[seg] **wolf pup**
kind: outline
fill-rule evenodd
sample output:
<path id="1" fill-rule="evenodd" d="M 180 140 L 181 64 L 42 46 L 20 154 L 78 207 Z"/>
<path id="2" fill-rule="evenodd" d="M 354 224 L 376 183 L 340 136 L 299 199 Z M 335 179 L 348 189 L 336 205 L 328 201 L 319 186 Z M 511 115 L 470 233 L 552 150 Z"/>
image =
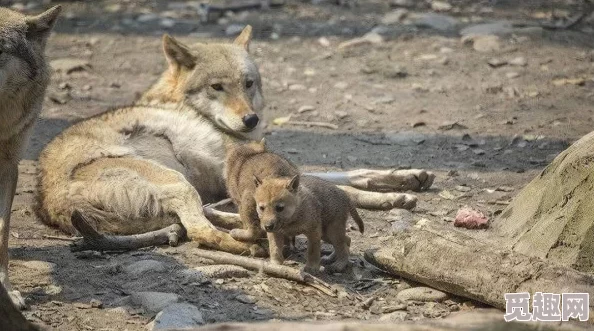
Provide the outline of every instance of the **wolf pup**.
<path id="1" fill-rule="evenodd" d="M 302 234 L 306 235 L 308 242 L 306 271 L 317 273 L 320 267 L 321 253 L 321 239 L 333 245 L 335 251 L 321 262 L 327 264 L 326 272 L 340 272 L 345 270 L 349 263 L 348 259 L 349 255 L 350 239 L 346 234 L 346 224 L 349 214 L 355 221 L 362 234 L 364 230 L 364 224 L 357 211 L 346 193 L 332 184 L 316 177 L 295 175 L 291 178 L 267 178 L 257 183 L 257 187 L 254 195 L 261 226 L 268 234 L 270 245 L 270 255 L 273 263 L 282 264 L 283 260 L 282 249 L 284 242 L 284 238 Z"/>
<path id="2" fill-rule="evenodd" d="M 8 277 L 8 245 L 10 216 L 12 203 L 16 188 L 18 176 L 18 164 L 25 150 L 34 124 L 42 109 L 45 91 L 50 79 L 50 71 L 44 55 L 45 44 L 61 8 L 57 6 L 37 16 L 26 16 L 9 10 L 5 8 L 0 8 L 0 281 L 4 286 L 17 307 L 24 308 L 26 304 L 18 292 L 12 290 Z"/>
<path id="3" fill-rule="evenodd" d="M 254 241 L 265 236 L 265 232 L 261 230 L 254 197 L 255 190 L 258 182 L 265 178 L 290 177 L 300 174 L 297 167 L 284 158 L 276 154 L 266 151 L 264 139 L 260 143 L 256 142 L 240 145 L 236 145 L 228 149 L 226 161 L 226 168 L 225 173 L 229 195 L 233 201 L 239 208 L 239 213 L 241 221 L 243 225 L 243 229 L 235 229 L 231 230 L 230 234 L 234 239 L 242 241 Z"/>

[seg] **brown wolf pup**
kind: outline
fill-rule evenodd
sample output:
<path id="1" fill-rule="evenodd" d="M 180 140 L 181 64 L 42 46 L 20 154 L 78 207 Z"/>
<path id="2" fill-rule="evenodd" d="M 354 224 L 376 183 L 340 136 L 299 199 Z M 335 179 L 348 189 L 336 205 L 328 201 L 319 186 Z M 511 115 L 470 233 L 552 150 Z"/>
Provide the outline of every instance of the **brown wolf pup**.
<path id="1" fill-rule="evenodd" d="M 45 44 L 60 11 L 60 7 L 56 6 L 37 16 L 26 16 L 0 7 L 0 281 L 17 307 L 22 308 L 26 306 L 24 301 L 18 291 L 13 291 L 8 278 L 8 247 L 10 216 L 12 203 L 16 188 L 18 176 L 18 164 L 26 148 L 31 131 L 38 116 L 42 109 L 45 91 L 50 79 L 50 72 L 44 54 Z"/>
<path id="2" fill-rule="evenodd" d="M 231 230 L 230 234 L 234 239 L 244 241 L 254 241 L 266 235 L 261 229 L 254 198 L 254 194 L 258 181 L 265 178 L 287 177 L 291 177 L 299 174 L 297 167 L 284 158 L 276 154 L 266 151 L 264 139 L 259 143 L 255 142 L 241 145 L 237 145 L 228 149 L 226 161 L 226 178 L 228 191 L 230 196 L 234 202 L 239 208 L 239 214 L 243 225 L 243 229 L 235 229 Z"/>
<path id="3" fill-rule="evenodd" d="M 282 250 L 285 238 L 302 234 L 306 235 L 308 242 L 306 271 L 315 273 L 319 271 L 321 255 L 321 239 L 333 245 L 334 251 L 331 255 L 323 260 L 323 264 L 329 264 L 325 270 L 329 272 L 342 272 L 348 267 L 350 239 L 346 234 L 346 222 L 350 214 L 357 224 L 361 234 L 364 230 L 364 224 L 346 193 L 332 184 L 316 177 L 296 175 L 288 178 L 267 178 L 259 182 L 254 196 L 257 206 L 257 212 L 260 219 L 261 227 L 267 232 L 270 245 L 270 255 L 273 263 L 282 264 L 283 260 Z"/>

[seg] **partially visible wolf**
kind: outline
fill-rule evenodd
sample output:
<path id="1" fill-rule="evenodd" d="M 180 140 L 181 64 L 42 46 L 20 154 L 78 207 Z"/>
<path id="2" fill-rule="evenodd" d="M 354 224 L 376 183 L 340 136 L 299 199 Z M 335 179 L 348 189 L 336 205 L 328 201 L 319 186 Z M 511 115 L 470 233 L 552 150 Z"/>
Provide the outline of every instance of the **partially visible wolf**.
<path id="1" fill-rule="evenodd" d="M 69 233 L 75 233 L 70 218 L 76 209 L 97 231 L 118 234 L 135 234 L 158 230 L 174 223 L 182 223 L 189 239 L 204 246 L 238 254 L 249 252 L 252 244 L 236 241 L 227 233 L 219 230 L 204 216 L 202 204 L 219 201 L 227 196 L 223 173 L 225 150 L 236 142 L 258 140 L 262 139 L 261 113 L 264 106 L 260 74 L 248 51 L 251 35 L 251 27 L 247 26 L 232 44 L 196 44 L 188 46 L 167 35 L 163 39 L 163 49 L 169 66 L 158 81 L 140 99 L 135 105 L 107 112 L 74 125 L 59 135 L 45 148 L 40 157 L 40 192 L 42 220 Z"/>
<path id="2" fill-rule="evenodd" d="M 239 208 L 239 215 L 244 228 L 240 229 L 233 229 L 230 233 L 234 239 L 242 241 L 255 241 L 260 238 L 265 236 L 265 232 L 261 229 L 255 202 L 254 195 L 257 186 L 257 182 L 266 178 L 291 177 L 299 174 L 298 168 L 286 159 L 276 154 L 267 151 L 265 147 L 265 143 L 263 139 L 261 142 L 256 142 L 235 146 L 229 149 L 227 153 L 225 173 L 228 191 L 230 196 L 234 202 Z"/>
<path id="3" fill-rule="evenodd" d="M 8 247 L 10 216 L 12 203 L 16 188 L 18 176 L 18 164 L 25 150 L 34 124 L 41 111 L 46 88 L 50 79 L 50 74 L 47 62 L 44 56 L 44 51 L 47 39 L 60 11 L 60 7 L 56 6 L 37 16 L 26 16 L 4 8 L 0 8 L 0 281 L 5 287 L 13 302 L 20 308 L 25 308 L 25 303 L 20 294 L 12 289 L 8 277 Z"/>

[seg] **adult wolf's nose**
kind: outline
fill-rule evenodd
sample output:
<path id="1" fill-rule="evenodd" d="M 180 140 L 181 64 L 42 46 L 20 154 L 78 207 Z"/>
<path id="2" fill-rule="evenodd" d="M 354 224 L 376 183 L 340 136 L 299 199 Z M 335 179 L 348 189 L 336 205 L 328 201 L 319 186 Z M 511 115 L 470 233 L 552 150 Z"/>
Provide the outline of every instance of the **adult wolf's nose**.
<path id="1" fill-rule="evenodd" d="M 257 114 L 248 114 L 243 117 L 242 120 L 245 126 L 249 129 L 254 129 L 257 125 L 259 122 L 259 118 Z"/>

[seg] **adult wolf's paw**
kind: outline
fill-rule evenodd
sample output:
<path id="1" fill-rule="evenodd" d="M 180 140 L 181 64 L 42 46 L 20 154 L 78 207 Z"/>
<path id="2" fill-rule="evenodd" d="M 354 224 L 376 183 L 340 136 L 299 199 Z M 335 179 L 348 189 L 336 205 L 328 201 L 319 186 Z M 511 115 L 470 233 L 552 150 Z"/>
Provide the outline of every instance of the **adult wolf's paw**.
<path id="1" fill-rule="evenodd" d="M 8 291 L 9 296 L 14 305 L 20 310 L 24 310 L 28 308 L 28 306 L 19 291 L 13 290 L 12 291 Z"/>

